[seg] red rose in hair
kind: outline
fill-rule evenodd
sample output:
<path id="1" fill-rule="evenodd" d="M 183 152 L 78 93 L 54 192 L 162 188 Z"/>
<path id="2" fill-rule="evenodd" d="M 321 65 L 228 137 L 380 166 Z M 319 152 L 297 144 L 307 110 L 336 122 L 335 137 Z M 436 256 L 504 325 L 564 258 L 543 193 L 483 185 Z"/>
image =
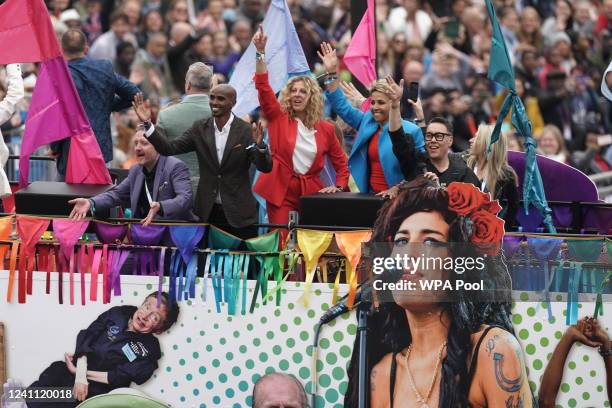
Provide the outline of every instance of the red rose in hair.
<path id="1" fill-rule="evenodd" d="M 457 182 L 454 182 L 449 184 L 446 190 L 449 198 L 449 209 L 461 216 L 466 216 L 483 205 L 484 203 L 489 201 L 489 197 L 488 194 L 483 193 L 475 186 L 473 184 Z"/>
<path id="2" fill-rule="evenodd" d="M 472 233 L 471 242 L 480 247 L 483 253 L 495 255 L 499 252 L 504 233 L 504 221 L 485 209 L 480 209 L 469 215 L 472 222 Z"/>
<path id="3" fill-rule="evenodd" d="M 481 207 L 481 209 L 483 209 L 497 216 L 502 209 L 500 205 L 498 200 L 490 200 L 492 201 L 485 202 Z"/>

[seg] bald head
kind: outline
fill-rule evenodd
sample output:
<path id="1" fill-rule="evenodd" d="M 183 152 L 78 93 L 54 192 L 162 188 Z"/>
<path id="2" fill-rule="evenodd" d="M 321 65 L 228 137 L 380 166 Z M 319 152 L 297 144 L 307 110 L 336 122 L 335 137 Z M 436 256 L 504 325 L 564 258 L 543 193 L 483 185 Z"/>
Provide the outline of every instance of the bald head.
<path id="1" fill-rule="evenodd" d="M 83 32 L 77 29 L 70 29 L 65 33 L 64 33 L 61 39 L 61 43 L 65 58 L 69 60 L 71 59 L 82 58 L 84 55 L 87 47 L 87 43 L 85 35 Z"/>
<path id="2" fill-rule="evenodd" d="M 178 44 L 182 42 L 191 33 L 193 29 L 191 25 L 185 22 L 179 21 L 180 22 L 175 22 L 172 26 L 170 33 L 170 39 L 174 44 Z"/>
<path id="3" fill-rule="evenodd" d="M 403 78 L 406 83 L 415 82 L 419 82 L 424 74 L 424 67 L 422 63 L 417 61 L 409 61 L 404 65 L 403 72 Z"/>
<path id="4" fill-rule="evenodd" d="M 236 101 L 237 95 L 236 91 L 231 85 L 225 84 L 220 84 L 214 87 L 212 92 L 226 96 L 226 97 L 234 102 Z"/>
<path id="5" fill-rule="evenodd" d="M 222 84 L 214 87 L 211 91 L 209 96 L 212 115 L 217 118 L 229 117 L 232 109 L 236 102 L 236 90 L 231 86 L 226 84 Z"/>
<path id="6" fill-rule="evenodd" d="M 253 408 L 268 408 L 281 406 L 288 408 L 305 408 L 308 406 L 306 394 L 302 385 L 294 376 L 282 373 L 271 373 L 263 376 L 256 383 L 253 390 Z"/>

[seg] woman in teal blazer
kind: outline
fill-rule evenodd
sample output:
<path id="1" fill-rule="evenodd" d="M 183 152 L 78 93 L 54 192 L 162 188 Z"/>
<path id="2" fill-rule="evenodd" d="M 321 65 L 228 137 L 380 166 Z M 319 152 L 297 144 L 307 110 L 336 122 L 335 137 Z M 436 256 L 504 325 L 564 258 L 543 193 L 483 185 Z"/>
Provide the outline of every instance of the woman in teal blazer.
<path id="1" fill-rule="evenodd" d="M 391 91 L 384 80 L 376 81 L 373 85 L 371 92 L 371 106 L 369 111 L 362 112 L 351 106 L 341 89 L 338 89 L 337 73 L 338 61 L 335 50 L 328 43 L 323 43 L 319 55 L 323 62 L 327 73 L 325 81 L 326 95 L 334 110 L 347 124 L 359 131 L 349 157 L 349 169 L 360 192 L 373 192 L 388 196 L 387 190 L 402 181 L 403 177 L 398 160 L 394 154 L 388 128 L 389 113 L 391 108 L 391 100 L 388 95 Z M 403 120 L 403 127 L 407 137 L 412 137 L 417 149 L 424 151 L 424 139 L 420 128 L 411 122 Z"/>

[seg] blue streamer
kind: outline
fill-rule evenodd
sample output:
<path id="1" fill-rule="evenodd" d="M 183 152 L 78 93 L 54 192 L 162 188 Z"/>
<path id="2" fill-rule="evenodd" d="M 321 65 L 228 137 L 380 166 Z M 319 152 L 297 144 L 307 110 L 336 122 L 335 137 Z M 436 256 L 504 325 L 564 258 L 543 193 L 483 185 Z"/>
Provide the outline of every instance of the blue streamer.
<path id="1" fill-rule="evenodd" d="M 196 252 L 190 259 L 186 269 L 186 281 L 184 291 L 185 299 L 191 299 L 195 298 L 195 282 L 197 274 L 198 259 L 198 255 Z"/>
<path id="2" fill-rule="evenodd" d="M 207 299 L 208 281 L 208 280 L 210 276 L 210 270 L 211 264 L 212 254 L 206 254 L 206 258 L 204 271 L 203 276 L 203 289 L 201 297 L 203 303 L 205 303 Z"/>
<path id="3" fill-rule="evenodd" d="M 249 267 L 250 260 L 251 256 L 249 254 L 245 254 L 244 265 L 242 270 L 244 271 L 242 278 L 242 302 L 241 313 L 242 315 L 246 315 L 247 296 L 247 278 Z"/>
<path id="4" fill-rule="evenodd" d="M 176 250 L 172 250 L 171 261 L 170 260 L 169 282 L 169 295 L 168 295 L 171 302 L 176 300 L 176 280 L 175 282 L 176 271 L 174 265 L 177 252 Z"/>
<path id="5" fill-rule="evenodd" d="M 566 322 L 567 326 L 576 324 L 578 320 L 578 301 L 580 281 L 581 281 L 582 267 L 581 263 L 571 262 L 570 267 L 569 281 L 568 290 L 568 298 L 566 316 Z"/>

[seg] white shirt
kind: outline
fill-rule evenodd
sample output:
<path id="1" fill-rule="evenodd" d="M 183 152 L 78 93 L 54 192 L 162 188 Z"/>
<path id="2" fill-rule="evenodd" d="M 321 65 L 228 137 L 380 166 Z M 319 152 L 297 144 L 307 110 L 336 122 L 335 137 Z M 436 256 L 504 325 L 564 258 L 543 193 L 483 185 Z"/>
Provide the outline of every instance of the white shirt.
<path id="1" fill-rule="evenodd" d="M 420 43 L 424 43 L 431 31 L 433 24 L 431 19 L 425 11 L 421 10 L 417 10 L 414 21 L 407 21 L 407 10 L 401 6 L 393 9 L 391 11 L 388 18 L 390 33 L 393 35 L 398 32 L 402 32 L 406 34 L 407 38 L 412 39 L 418 39 Z"/>
<path id="2" fill-rule="evenodd" d="M 20 65 L 18 64 L 8 64 L 6 68 L 8 87 L 5 98 L 0 103 L 0 125 L 9 120 L 15 111 L 16 104 L 24 97 L 24 88 Z M 4 169 L 9 156 L 9 150 L 4 141 L 0 130 L 0 198 L 5 197 L 11 194 L 10 186 L 6 175 Z"/>
<path id="3" fill-rule="evenodd" d="M 234 119 L 234 115 L 230 112 L 230 117 L 224 126 L 219 130 L 216 123 L 213 119 L 214 124 L 215 138 L 215 144 L 219 165 L 221 163 L 227 142 L 228 137 L 231 125 Z M 220 190 L 218 190 L 215 200 L 216 204 L 221 204 Z"/>
<path id="4" fill-rule="evenodd" d="M 317 153 L 317 148 L 315 136 L 316 130 L 307 128 L 302 122 L 301 120 L 297 119 L 298 124 L 298 128 L 295 147 L 292 158 L 294 171 L 299 174 L 306 174 L 312 165 Z"/>
<path id="5" fill-rule="evenodd" d="M 219 164 L 221 164 L 230 129 L 232 123 L 234 119 L 234 115 L 230 112 L 230 117 L 222 129 L 218 129 L 217 126 L 216 121 L 214 121 L 215 139 L 215 143 L 217 154 Z"/>

